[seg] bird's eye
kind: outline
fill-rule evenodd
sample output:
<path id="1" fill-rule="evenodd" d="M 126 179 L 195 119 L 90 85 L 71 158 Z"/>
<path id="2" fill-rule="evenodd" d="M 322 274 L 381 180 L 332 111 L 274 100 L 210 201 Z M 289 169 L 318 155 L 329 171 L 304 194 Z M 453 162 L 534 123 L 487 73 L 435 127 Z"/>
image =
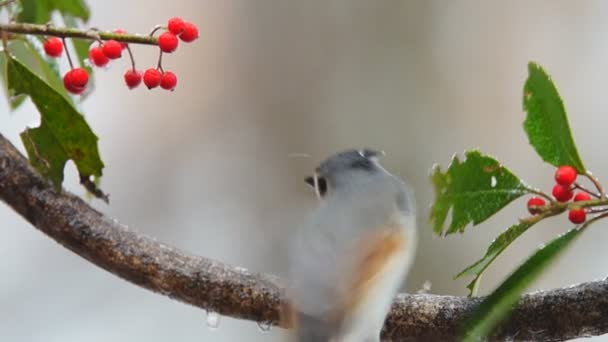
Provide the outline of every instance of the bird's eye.
<path id="1" fill-rule="evenodd" d="M 327 182 L 325 178 L 317 176 L 316 187 L 315 189 L 315 185 L 315 177 L 311 176 L 310 176 L 306 178 L 305 177 L 305 182 L 308 184 L 322 197 L 326 194 L 327 190 Z"/>

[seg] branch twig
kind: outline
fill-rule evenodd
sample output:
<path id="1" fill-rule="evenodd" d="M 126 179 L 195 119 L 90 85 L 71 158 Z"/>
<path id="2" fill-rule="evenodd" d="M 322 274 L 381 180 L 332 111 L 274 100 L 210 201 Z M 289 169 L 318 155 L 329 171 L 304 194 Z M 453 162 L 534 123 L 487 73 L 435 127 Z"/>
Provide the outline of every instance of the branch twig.
<path id="1" fill-rule="evenodd" d="M 278 279 L 272 276 L 254 273 L 215 261 L 191 255 L 129 230 L 92 208 L 80 198 L 66 192 L 57 193 L 51 185 L 40 178 L 14 146 L 0 134 L 0 198 L 34 226 L 69 249 L 98 266 L 137 285 L 188 304 L 224 315 L 277 325 L 283 296 L 283 289 Z M 560 341 L 580 337 L 608 333 L 608 280 L 603 280 L 577 285 L 572 287 L 528 294 L 521 298 L 509 321 L 502 325 L 491 340 L 506 340 Z M 478 305 L 482 299 L 424 294 L 410 295 L 402 294 L 397 297 L 383 331 L 384 337 L 392 341 L 457 341 L 459 327 Z"/>
<path id="2" fill-rule="evenodd" d="M 598 178 L 593 175 L 590 171 L 585 171 L 587 172 L 583 175 L 591 181 L 596 188 L 602 199 L 604 199 L 608 198 L 606 193 L 605 192 L 601 183 Z"/>
<path id="3" fill-rule="evenodd" d="M 63 38 L 74 38 L 90 40 L 108 40 L 112 39 L 121 42 L 149 45 L 158 45 L 158 40 L 156 37 L 150 36 L 117 33 L 100 31 L 84 30 L 73 28 L 56 27 L 47 25 L 41 25 L 25 23 L 0 23 L 0 32 L 7 32 L 17 34 L 26 34 L 52 36 Z"/>

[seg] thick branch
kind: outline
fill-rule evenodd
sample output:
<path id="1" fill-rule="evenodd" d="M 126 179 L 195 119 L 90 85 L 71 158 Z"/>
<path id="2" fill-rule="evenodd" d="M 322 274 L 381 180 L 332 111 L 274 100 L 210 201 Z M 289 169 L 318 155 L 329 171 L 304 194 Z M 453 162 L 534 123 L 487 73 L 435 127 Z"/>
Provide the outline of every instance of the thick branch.
<path id="1" fill-rule="evenodd" d="M 0 198 L 41 231 L 84 258 L 116 275 L 142 287 L 192 305 L 224 315 L 261 322 L 277 324 L 283 291 L 278 279 L 268 275 L 250 273 L 242 269 L 204 258 L 191 255 L 131 231 L 87 205 L 83 200 L 67 192 L 57 193 L 50 184 L 42 180 L 28 164 L 27 160 L 0 133 Z M 509 322 L 502 326 L 493 339 L 561 341 L 577 337 L 608 333 L 608 281 L 597 281 L 566 288 L 525 295 L 520 301 Z M 432 295 L 403 295 L 397 298 L 385 325 L 384 336 L 391 341 L 417 340 L 428 341 L 449 341 L 457 339 L 459 326 L 479 303 L 480 299 Z"/>
<path id="2" fill-rule="evenodd" d="M 158 45 L 158 38 L 151 36 L 147 36 L 128 34 L 124 34 L 92 30 L 84 30 L 73 28 L 56 27 L 47 25 L 41 25 L 25 23 L 0 23 L 0 33 L 5 32 L 20 34 L 26 34 L 52 36 L 66 38 L 74 38 L 90 40 L 108 40 L 112 39 L 118 41 L 129 43 L 151 45 Z"/>

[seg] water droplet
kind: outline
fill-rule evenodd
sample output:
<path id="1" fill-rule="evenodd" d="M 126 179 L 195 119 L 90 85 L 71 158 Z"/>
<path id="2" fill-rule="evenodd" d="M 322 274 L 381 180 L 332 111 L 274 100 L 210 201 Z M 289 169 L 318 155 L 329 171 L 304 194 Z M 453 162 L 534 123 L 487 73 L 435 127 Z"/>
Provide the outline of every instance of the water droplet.
<path id="1" fill-rule="evenodd" d="M 268 321 L 264 321 L 262 322 L 257 322 L 258 328 L 259 331 L 263 333 L 268 333 L 272 328 L 272 322 Z"/>
<path id="2" fill-rule="evenodd" d="M 432 286 L 432 285 L 431 281 L 427 280 L 422 284 L 422 288 L 417 291 L 417 293 L 422 294 L 426 294 L 430 293 Z"/>
<path id="3" fill-rule="evenodd" d="M 496 187 L 497 183 L 497 180 L 495 176 L 492 176 L 491 179 L 491 186 L 492 188 Z"/>
<path id="4" fill-rule="evenodd" d="M 206 321 L 208 328 L 212 331 L 216 330 L 219 326 L 221 317 L 219 313 L 211 311 L 208 311 Z"/>

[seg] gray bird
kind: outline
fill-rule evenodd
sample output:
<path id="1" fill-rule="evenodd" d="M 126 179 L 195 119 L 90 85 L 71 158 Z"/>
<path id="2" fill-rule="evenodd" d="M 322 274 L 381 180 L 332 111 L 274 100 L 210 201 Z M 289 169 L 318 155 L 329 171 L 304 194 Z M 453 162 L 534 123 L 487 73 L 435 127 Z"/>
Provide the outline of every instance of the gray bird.
<path id="1" fill-rule="evenodd" d="M 306 181 L 313 187 L 319 198 L 318 206 L 295 236 L 290 251 L 290 289 L 288 293 L 290 302 L 283 311 L 283 319 L 295 327 L 298 342 L 369 342 L 380 341 L 380 333 L 394 297 L 404 281 L 414 257 L 417 240 L 416 231 L 415 201 L 410 187 L 384 169 L 378 162 L 378 158 L 382 153 L 368 149 L 343 151 L 326 159 Z"/>

